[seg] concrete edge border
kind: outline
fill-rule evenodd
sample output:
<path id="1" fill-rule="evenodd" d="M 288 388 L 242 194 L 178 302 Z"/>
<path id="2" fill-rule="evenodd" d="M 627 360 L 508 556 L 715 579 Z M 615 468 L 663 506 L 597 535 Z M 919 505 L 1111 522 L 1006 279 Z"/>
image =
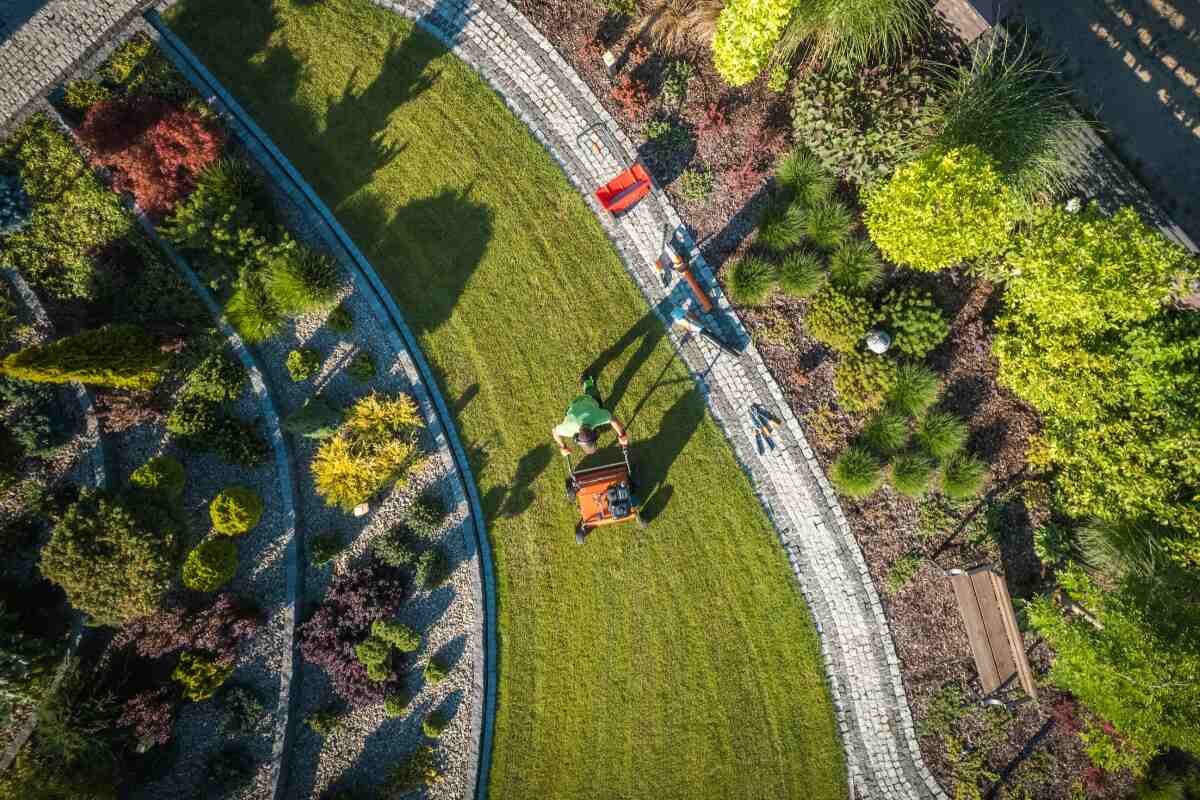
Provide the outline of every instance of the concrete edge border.
<path id="1" fill-rule="evenodd" d="M 436 421 L 445 433 L 454 465 L 459 474 L 467 496 L 468 508 L 473 519 L 480 574 L 478 604 L 484 611 L 481 627 L 482 657 L 475 659 L 477 670 L 475 688 L 482 692 L 482 703 L 474 704 L 472 726 L 478 746 L 478 759 L 474 779 L 474 789 L 467 795 L 483 800 L 487 797 L 496 695 L 496 670 L 497 666 L 495 584 L 490 544 L 473 474 L 447 405 L 415 337 L 377 273 L 333 215 L 291 163 L 225 88 L 167 26 L 154 8 L 145 13 L 145 18 L 160 36 L 164 51 L 194 84 L 218 99 L 245 132 L 260 145 L 309 206 L 327 225 L 338 245 L 357 269 L 353 276 L 357 290 L 361 290 L 374 309 L 379 320 L 391 323 L 383 327 L 393 335 L 399 334 L 394 343 L 398 352 L 406 352 L 417 366 L 421 381 L 413 383 L 416 390 L 423 386 L 433 407 Z"/>

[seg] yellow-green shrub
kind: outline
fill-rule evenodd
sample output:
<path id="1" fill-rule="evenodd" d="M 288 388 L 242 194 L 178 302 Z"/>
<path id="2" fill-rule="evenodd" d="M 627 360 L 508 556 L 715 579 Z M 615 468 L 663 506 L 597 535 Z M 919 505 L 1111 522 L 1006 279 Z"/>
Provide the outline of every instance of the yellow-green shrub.
<path id="1" fill-rule="evenodd" d="M 866 335 L 877 316 L 869 299 L 847 293 L 832 285 L 828 285 L 814 296 L 804 316 L 805 327 L 812 337 L 841 352 L 852 351 Z"/>
<path id="2" fill-rule="evenodd" d="M 259 521 L 263 512 L 263 502 L 254 491 L 246 487 L 232 486 L 223 490 L 210 504 L 210 517 L 214 528 L 217 532 L 232 536 L 243 534 L 252 529 Z"/>
<path id="3" fill-rule="evenodd" d="M 884 256 L 895 263 L 926 271 L 945 269 L 965 260 L 1003 251 L 1015 220 L 1017 205 L 1002 180 L 993 160 L 976 147 L 969 146 L 942 152 L 934 151 L 897 169 L 888 182 L 866 193 L 864 221 L 872 238 Z"/>
<path id="4" fill-rule="evenodd" d="M 417 432 L 422 425 L 415 402 L 407 394 L 389 398 L 372 393 L 355 404 L 337 434 L 323 442 L 314 459 L 312 467 L 317 491 L 329 505 L 335 505 L 349 511 L 392 482 L 399 480 L 418 463 Z"/>
<path id="5" fill-rule="evenodd" d="M 158 456 L 151 459 L 133 472 L 130 478 L 130 485 L 144 490 L 159 492 L 169 499 L 178 499 L 182 494 L 185 482 L 185 471 L 179 461 L 169 456 Z"/>
<path id="6" fill-rule="evenodd" d="M 714 65 L 726 82 L 733 86 L 744 85 L 754 80 L 765 67 L 773 49 L 790 19 L 797 0 L 728 0 L 719 17 L 713 43 Z"/>
<path id="7" fill-rule="evenodd" d="M 182 579 L 185 586 L 196 591 L 207 592 L 215 591 L 229 582 L 235 576 L 238 565 L 237 544 L 227 537 L 214 537 L 202 543 L 188 553 L 183 569 Z"/>
<path id="8" fill-rule="evenodd" d="M 199 701 L 209 698 L 222 686 L 233 670 L 232 664 L 226 664 L 196 652 L 183 652 L 171 678 L 181 684 L 183 694 L 188 700 Z"/>
<path id="9" fill-rule="evenodd" d="M 45 383 L 59 383 L 78 382 L 86 385 L 135 390 L 150 389 L 157 383 L 169 356 L 160 349 L 154 339 L 135 325 L 112 325 L 62 338 L 46 344 L 30 346 L 5 358 L 0 365 L 0 373 L 20 380 Z"/>

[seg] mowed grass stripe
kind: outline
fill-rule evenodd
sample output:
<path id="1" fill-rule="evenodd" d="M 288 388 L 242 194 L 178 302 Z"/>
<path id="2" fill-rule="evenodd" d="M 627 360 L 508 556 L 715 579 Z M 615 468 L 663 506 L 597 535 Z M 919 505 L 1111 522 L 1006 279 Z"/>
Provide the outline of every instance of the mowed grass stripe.
<path id="1" fill-rule="evenodd" d="M 843 798 L 846 791 L 842 758 L 815 631 L 777 539 L 728 446 L 594 218 L 547 154 L 477 75 L 408 22 L 360 0 L 242 4 L 233 0 L 184 0 L 167 14 L 170 23 L 257 119 L 330 206 L 380 273 L 433 364 L 473 463 L 495 553 L 501 662 L 490 794 L 497 798 Z M 599 363 L 600 385 L 621 417 L 632 418 L 633 455 L 653 522 L 644 533 L 629 525 L 599 531 L 581 549 L 573 541 L 574 511 L 563 496 L 564 464 L 547 437 L 588 365 L 617 342 L 623 343 Z"/>

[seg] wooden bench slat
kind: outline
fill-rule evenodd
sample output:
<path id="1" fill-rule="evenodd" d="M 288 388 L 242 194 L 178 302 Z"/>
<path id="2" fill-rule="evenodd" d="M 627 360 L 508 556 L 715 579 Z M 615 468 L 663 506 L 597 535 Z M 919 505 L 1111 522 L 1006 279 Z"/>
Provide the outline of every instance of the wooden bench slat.
<path id="1" fill-rule="evenodd" d="M 1037 700 L 1037 694 L 1032 671 L 1027 658 L 1019 629 L 1016 624 L 1015 614 L 1011 598 L 1005 582 L 997 573 L 991 573 L 997 597 L 1005 610 L 1004 619 L 1014 654 L 1018 675 L 1023 688 L 1032 699 Z"/>
<path id="2" fill-rule="evenodd" d="M 950 577 L 973 654 L 984 691 L 990 693 L 1001 685 L 976 593 L 972 585 L 971 577 L 965 574 L 957 574 Z"/>
<path id="3" fill-rule="evenodd" d="M 1010 641 L 992 579 L 993 573 L 989 570 L 971 573 L 972 588 L 975 592 L 996 668 L 999 685 L 1003 685 L 1016 675 L 1016 666 Z"/>

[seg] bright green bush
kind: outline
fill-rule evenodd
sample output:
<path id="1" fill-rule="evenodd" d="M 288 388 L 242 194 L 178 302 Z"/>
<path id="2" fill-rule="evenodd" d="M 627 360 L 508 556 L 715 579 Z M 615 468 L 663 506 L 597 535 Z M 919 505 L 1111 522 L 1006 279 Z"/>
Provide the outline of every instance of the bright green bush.
<path id="1" fill-rule="evenodd" d="M 401 623 L 382 620 L 377 620 L 372 623 L 371 630 L 372 636 L 382 640 L 402 653 L 414 652 L 420 647 L 421 641 L 420 635 L 410 627 Z"/>
<path id="2" fill-rule="evenodd" d="M 838 247 L 848 238 L 854 222 L 851 212 L 844 204 L 835 198 L 831 197 L 798 207 L 796 211 L 796 224 L 801 233 L 817 246 L 826 250 L 831 250 Z"/>
<path id="3" fill-rule="evenodd" d="M 361 382 L 367 382 L 374 378 L 377 372 L 375 363 L 370 353 L 363 351 L 359 351 L 347 366 L 346 371 L 350 376 Z"/>
<path id="4" fill-rule="evenodd" d="M 805 327 L 812 337 L 834 349 L 843 352 L 851 351 L 862 341 L 876 319 L 876 313 L 867 299 L 843 291 L 833 286 L 827 286 L 812 299 L 804 317 Z"/>
<path id="5" fill-rule="evenodd" d="M 131 219 L 121 206 L 119 197 L 99 182 L 69 139 L 42 114 L 36 114 L 0 143 L 0 157 L 19 164 L 21 182 L 32 204 L 28 226 L 3 238 L 4 260 L 18 270 L 37 287 L 58 299 L 93 298 L 96 292 L 94 254 L 129 234 L 134 227 Z"/>
<path id="6" fill-rule="evenodd" d="M 874 455 L 864 448 L 852 446 L 841 453 L 835 461 L 831 469 L 830 478 L 837 489 L 851 498 L 860 499 L 873 493 L 881 484 L 883 476 L 883 466 Z"/>
<path id="7" fill-rule="evenodd" d="M 210 504 L 209 511 L 214 530 L 225 535 L 234 536 L 246 533 L 257 525 L 263 513 L 264 507 L 261 498 L 251 489 L 239 486 L 231 486 L 223 490 Z"/>
<path id="8" fill-rule="evenodd" d="M 953 414 L 946 412 L 932 412 L 919 422 L 914 436 L 917 442 L 926 453 L 940 460 L 945 460 L 957 453 L 965 446 L 969 433 L 967 425 Z"/>
<path id="9" fill-rule="evenodd" d="M 245 368 L 239 360 L 226 350 L 220 350 L 209 354 L 188 374 L 183 391 L 185 395 L 196 397 L 215 403 L 234 401 L 240 396 L 247 382 L 248 376 Z"/>
<path id="10" fill-rule="evenodd" d="M 799 251 L 786 257 L 780 267 L 778 282 L 781 289 L 787 294 L 802 298 L 810 297 L 823 287 L 827 279 L 827 272 L 819 257 L 815 254 L 807 251 Z"/>
<path id="11" fill-rule="evenodd" d="M 896 368 L 894 362 L 881 356 L 856 351 L 845 354 L 836 366 L 834 374 L 834 384 L 839 405 L 851 412 L 866 412 L 880 407 L 896 381 Z"/>
<path id="12" fill-rule="evenodd" d="M 780 161 L 776 174 L 781 196 L 790 202 L 795 201 L 803 207 L 827 200 L 832 194 L 836 184 L 834 177 L 815 154 L 806 147 L 797 147 Z"/>
<path id="13" fill-rule="evenodd" d="M 111 92 L 97 81 L 84 79 L 71 82 L 65 87 L 64 102 L 68 107 L 81 112 L 86 110 L 96 103 L 111 97 Z"/>
<path id="14" fill-rule="evenodd" d="M 274 300 L 285 313 L 295 315 L 329 308 L 337 298 L 342 277 L 340 268 L 335 260 L 329 256 L 303 247 L 297 247 L 274 256 L 266 263 L 266 285 Z"/>
<path id="15" fill-rule="evenodd" d="M 280 254 L 281 247 L 272 245 L 255 230 L 255 225 L 262 224 L 262 215 L 256 205 L 255 198 L 261 191 L 259 179 L 241 159 L 222 159 L 204 168 L 197 177 L 195 190 L 182 202 L 177 205 L 171 215 L 160 227 L 160 232 L 171 242 L 182 248 L 210 253 L 236 265 L 263 263 Z M 287 242 L 281 248 L 294 247 L 294 243 Z"/>
<path id="16" fill-rule="evenodd" d="M 130 484 L 140 489 L 161 492 L 170 499 L 177 499 L 182 495 L 185 481 L 185 473 L 182 465 L 175 459 L 168 456 L 159 456 L 152 458 L 133 472 L 130 478 Z"/>
<path id="17" fill-rule="evenodd" d="M 385 664 L 390 659 L 391 647 L 389 643 L 381 638 L 373 634 L 362 642 L 355 646 L 355 656 L 360 663 L 368 667 L 378 664 Z"/>
<path id="18" fill-rule="evenodd" d="M 872 239 L 887 259 L 919 270 L 934 271 L 951 267 L 965 260 L 1001 252 L 1005 247 L 1014 221 L 1016 208 L 992 160 L 975 147 L 963 147 L 946 152 L 934 151 L 897 169 L 890 181 L 866 192 L 864 220 Z"/>
<path id="19" fill-rule="evenodd" d="M 943 492 L 949 499 L 964 500 L 978 495 L 986 480 L 988 472 L 987 467 L 981 460 L 964 452 L 959 452 L 948 459 L 942 466 L 941 487 Z"/>
<path id="20" fill-rule="evenodd" d="M 713 177 L 711 172 L 705 169 L 689 167 L 683 170 L 678 177 L 678 185 L 680 194 L 687 202 L 700 202 L 704 200 L 711 194 L 713 187 Z"/>
<path id="21" fill-rule="evenodd" d="M 196 591 L 213 592 L 225 585 L 235 576 L 239 563 L 236 543 L 228 537 L 214 537 L 205 541 L 190 551 L 185 561 L 182 574 L 182 579 L 185 586 Z"/>
<path id="22" fill-rule="evenodd" d="M 833 284 L 848 292 L 865 291 L 873 287 L 882 277 L 883 266 L 875 247 L 867 240 L 850 240 L 839 245 L 832 255 L 830 261 L 830 279 Z"/>
<path id="23" fill-rule="evenodd" d="M 887 402 L 890 407 L 906 415 L 915 417 L 924 413 L 937 399 L 940 392 L 940 381 L 936 373 L 924 365 L 908 363 L 898 366 L 895 381 L 888 395 Z"/>
<path id="24" fill-rule="evenodd" d="M 195 702 L 201 701 L 213 696 L 232 673 L 233 665 L 224 663 L 209 657 L 202 653 L 189 651 L 181 654 L 180 659 L 171 677 L 181 685 L 184 697 Z"/>
<path id="25" fill-rule="evenodd" d="M 56 383 L 79 382 L 85 385 L 133 390 L 150 389 L 157 383 L 170 356 L 162 351 L 154 339 L 135 325 L 112 325 L 59 339 L 43 345 L 33 345 L 6 357 L 0 364 L 0 374 L 21 380 L 42 383 Z"/>
<path id="26" fill-rule="evenodd" d="M 422 723 L 422 730 L 425 737 L 432 739 L 438 739 L 449 724 L 449 720 L 445 713 L 439 710 L 435 710 L 425 717 Z"/>
<path id="27" fill-rule="evenodd" d="M 890 177 L 896 166 L 908 160 L 930 135 L 929 109 L 936 92 L 932 77 L 915 59 L 899 65 L 862 68 L 829 67 L 801 70 L 795 82 L 792 115 L 796 139 L 805 142 L 827 169 L 863 188 Z"/>
<path id="28" fill-rule="evenodd" d="M 886 299 L 881 310 L 888 323 L 889 330 L 893 335 L 894 346 L 907 355 L 919 359 L 935 348 L 948 336 L 951 327 L 929 293 L 913 288 L 902 288 L 891 291 Z"/>
<path id="29" fill-rule="evenodd" d="M 715 65 L 718 72 L 726 82 L 734 87 L 752 82 L 766 66 L 772 51 L 787 25 L 797 0 L 728 0 L 720 14 L 712 46 Z"/>
<path id="30" fill-rule="evenodd" d="M 394 718 L 403 716 L 406 712 L 413 698 L 411 694 L 407 693 L 388 694 L 384 701 L 384 708 L 385 716 Z"/>
<path id="31" fill-rule="evenodd" d="M 425 681 L 431 685 L 436 685 L 442 682 L 448 676 L 448 668 L 439 658 L 435 657 L 430 659 L 425 668 L 423 673 Z"/>
<path id="32" fill-rule="evenodd" d="M 70 506 L 53 529 L 51 538 L 41 551 L 39 566 L 44 577 L 63 588 L 72 606 L 90 615 L 95 622 L 104 625 L 119 626 L 155 611 L 170 582 L 176 550 L 176 533 L 169 523 L 151 530 L 116 499 L 102 494 L 85 493 L 78 501 Z"/>
<path id="33" fill-rule="evenodd" d="M 414 582 L 418 585 L 431 589 L 441 585 L 449 576 L 449 566 L 441 545 L 436 545 L 421 553 L 417 560 Z"/>
<path id="34" fill-rule="evenodd" d="M 767 298 L 775 284 L 776 272 L 774 265 L 760 258 L 753 256 L 746 256 L 737 262 L 730 274 L 728 289 L 731 297 L 738 305 L 759 305 Z"/>
<path id="35" fill-rule="evenodd" d="M 119 45 L 101 67 L 98 74 L 116 84 L 123 84 L 127 82 L 141 63 L 154 50 L 154 45 L 148 37 L 139 34 L 131 37 Z"/>
<path id="36" fill-rule="evenodd" d="M 891 464 L 890 476 L 893 487 L 900 493 L 909 497 L 920 497 L 928 490 L 934 471 L 934 463 L 929 457 L 919 453 L 904 453 L 895 457 Z"/>
<path id="37" fill-rule="evenodd" d="M 1133 592 L 1107 590 L 1095 584 L 1081 569 L 1074 567 L 1058 572 L 1057 579 L 1067 593 L 1099 622 L 1096 626 L 1057 607 L 1050 596 L 1037 597 L 1028 605 L 1028 618 L 1056 653 L 1049 677 L 1056 686 L 1072 693 L 1090 710 L 1111 723 L 1144 767 L 1161 750 L 1171 747 L 1194 753 L 1200 752 L 1200 653 L 1196 635 L 1165 635 L 1160 620 L 1147 616 L 1142 600 Z"/>
<path id="38" fill-rule="evenodd" d="M 286 367 L 292 380 L 296 382 L 306 381 L 315 376 L 319 370 L 321 362 L 321 357 L 319 352 L 311 348 L 302 348 L 290 351 L 286 359 Z"/>
<path id="39" fill-rule="evenodd" d="M 244 278 L 226 304 L 225 315 L 244 341 L 251 344 L 262 342 L 279 334 L 288 320 L 282 308 L 272 295 L 263 280 L 258 275 L 252 274 Z"/>
<path id="40" fill-rule="evenodd" d="M 882 457 L 886 457 L 904 448 L 909 440 L 910 433 L 908 420 L 901 414 L 888 410 L 879 411 L 868 423 L 862 433 L 862 441 L 874 452 Z"/>
<path id="41" fill-rule="evenodd" d="M 792 202 L 782 190 L 775 193 L 769 198 L 760 218 L 755 243 L 776 252 L 784 252 L 799 244 L 802 237 L 792 212 Z"/>

